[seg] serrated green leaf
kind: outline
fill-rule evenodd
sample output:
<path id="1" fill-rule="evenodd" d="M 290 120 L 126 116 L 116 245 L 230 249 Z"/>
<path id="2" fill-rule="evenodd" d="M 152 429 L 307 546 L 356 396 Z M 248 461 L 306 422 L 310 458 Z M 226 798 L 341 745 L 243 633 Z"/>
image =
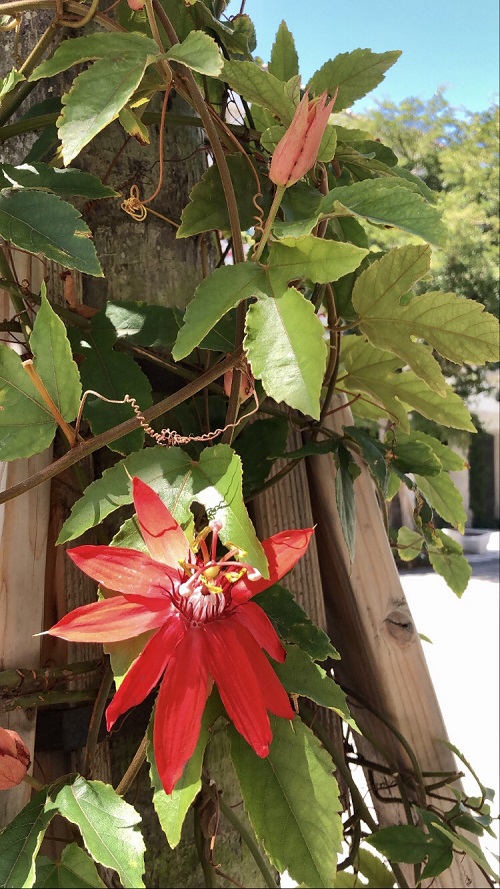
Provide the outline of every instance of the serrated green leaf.
<path id="1" fill-rule="evenodd" d="M 389 478 L 389 470 L 385 455 L 387 450 L 377 439 L 377 442 L 362 430 L 354 426 L 344 427 L 344 432 L 347 437 L 352 439 L 357 443 L 360 448 L 362 457 L 383 494 L 386 495 Z"/>
<path id="2" fill-rule="evenodd" d="M 334 457 L 337 468 L 335 483 L 336 502 L 343 535 L 349 554 L 352 563 L 355 553 L 356 519 L 355 503 L 354 480 L 360 473 L 361 469 L 355 462 L 348 449 L 340 443 L 337 451 Z"/>
<path id="3" fill-rule="evenodd" d="M 254 62 L 231 60 L 226 60 L 219 78 L 226 82 L 249 102 L 254 102 L 278 117 L 285 126 L 289 126 L 294 115 L 295 109 L 294 103 L 288 95 L 285 88 L 285 84 L 269 72 L 264 70 Z"/>
<path id="4" fill-rule="evenodd" d="M 230 224 L 226 199 L 217 165 L 212 165 L 205 172 L 190 193 L 189 202 L 184 208 L 181 215 L 181 224 L 176 234 L 177 238 L 189 237 L 195 234 L 211 230 L 230 231 Z M 255 176 L 245 157 L 240 152 L 236 155 L 227 155 L 226 160 L 234 187 L 242 231 L 254 226 L 256 211 L 252 201 L 257 189 Z"/>
<path id="5" fill-rule="evenodd" d="M 102 311 L 92 319 L 90 330 L 76 332 L 72 337 L 74 347 L 78 336 L 76 351 L 81 352 L 84 358 L 80 368 L 82 382 L 84 389 L 100 393 L 102 399 L 92 394 L 87 397 L 83 414 L 90 424 L 93 433 L 97 435 L 134 416 L 134 412 L 131 404 L 112 404 L 105 400 L 118 401 L 128 395 L 135 398 L 141 412 L 152 404 L 151 386 L 148 379 L 131 356 L 113 349 L 115 334 L 111 323 Z M 142 446 L 144 439 L 144 430 L 140 428 L 110 443 L 110 448 L 124 454 L 131 453 Z"/>
<path id="6" fill-rule="evenodd" d="M 412 371 L 398 372 L 405 362 L 392 353 L 378 349 L 362 337 L 351 335 L 341 339 L 341 355 L 347 374 L 340 376 L 338 387 L 350 395 L 364 394 L 370 396 L 369 411 L 364 411 L 363 398 L 353 404 L 353 411 L 360 415 L 381 417 L 388 415 L 392 422 L 398 421 L 403 432 L 409 432 L 409 419 L 407 413 L 412 408 L 423 416 L 449 427 L 475 432 L 470 414 L 463 401 L 444 380 L 444 395 L 440 395 L 432 389 Z"/>
<path id="7" fill-rule="evenodd" d="M 399 50 L 382 53 L 375 53 L 368 49 L 359 48 L 349 53 L 343 53 L 328 61 L 314 74 L 308 86 L 316 96 L 326 90 L 332 96 L 338 86 L 338 92 L 334 110 L 338 112 L 352 105 L 355 100 L 361 98 L 377 86 L 384 79 L 385 73 L 397 60 L 401 54 Z"/>
<path id="8" fill-rule="evenodd" d="M 263 484 L 269 474 L 275 460 L 270 457 L 270 453 L 278 454 L 285 448 L 288 431 L 288 423 L 284 417 L 271 417 L 264 419 L 259 419 L 247 425 L 242 434 L 238 435 L 233 445 L 242 460 L 243 466 L 243 492 L 244 498 Z"/>
<path id="9" fill-rule="evenodd" d="M 447 584 L 458 597 L 460 598 L 467 588 L 472 572 L 471 566 L 463 554 L 457 553 L 456 548 L 450 545 L 450 538 L 438 530 L 436 530 L 435 535 L 442 544 L 441 548 L 435 547 L 431 545 L 427 545 L 427 550 L 430 562 L 434 570 L 443 577 Z M 452 540 L 451 544 L 456 543 Z"/>
<path id="10" fill-rule="evenodd" d="M 356 858 L 354 866 L 362 875 L 368 879 L 367 889 L 390 889 L 394 886 L 395 880 L 394 876 L 388 868 L 380 858 L 374 855 L 365 848 L 361 847 Z"/>
<path id="11" fill-rule="evenodd" d="M 184 317 L 184 323 L 179 332 L 172 354 L 176 362 L 190 354 L 199 344 L 225 313 L 236 306 L 243 300 L 266 294 L 268 288 L 264 271 L 259 265 L 252 263 L 240 263 L 236 265 L 223 266 L 216 270 L 197 287 L 193 298 L 188 305 Z"/>
<path id="12" fill-rule="evenodd" d="M 100 522 L 118 507 L 133 502 L 129 476 L 137 475 L 157 492 L 179 523 L 185 527 L 192 525 L 193 516 L 189 508 L 194 500 L 205 506 L 210 520 L 220 521 L 222 525 L 220 536 L 221 542 L 233 541 L 247 552 L 246 560 L 265 577 L 269 576 L 265 555 L 243 503 L 242 494 L 242 469 L 240 459 L 228 445 L 220 444 L 203 450 L 197 463 L 179 448 L 165 448 L 158 446 L 134 453 L 103 473 L 102 477 L 87 487 L 82 498 L 76 503 L 58 538 L 59 543 L 72 539 Z"/>
<path id="13" fill-rule="evenodd" d="M 176 313 L 172 308 L 135 301 L 117 302 L 109 301 L 104 310 L 104 315 L 106 319 L 103 330 L 109 331 L 109 321 L 114 329 L 114 334 L 117 339 L 124 338 L 129 342 L 139 345 L 165 349 L 171 351 L 179 329 Z M 93 319 L 92 329 L 97 333 L 101 333 L 100 320 L 102 315 L 98 313 Z"/>
<path id="14" fill-rule="evenodd" d="M 403 473 L 419 473 L 420 476 L 429 477 L 434 477 L 440 474 L 442 469 L 440 461 L 429 444 L 414 437 L 410 434 L 406 437 L 406 441 L 400 441 L 399 437 L 395 438 L 387 455 L 388 459 L 392 460 L 394 465 Z"/>
<path id="15" fill-rule="evenodd" d="M 438 363 L 426 346 L 412 341 L 406 327 L 401 328 L 400 320 L 411 304 L 403 306 L 400 302 L 414 283 L 428 272 L 430 260 L 430 247 L 426 245 L 421 246 L 409 245 L 404 247 L 394 249 L 380 259 L 373 262 L 356 280 L 352 294 L 353 306 L 360 317 L 359 327 L 374 346 L 394 353 L 407 362 L 417 375 L 425 380 L 431 388 L 443 396 L 445 388 L 445 382 Z M 412 329 L 412 334 L 417 332 Z"/>
<path id="16" fill-rule="evenodd" d="M 15 889 L 21 887 L 28 889 L 34 885 L 35 877 L 35 859 L 45 832 L 55 812 L 44 810 L 47 798 L 47 787 L 36 794 L 14 819 L 0 832 L 0 885 L 6 889 Z"/>
<path id="17" fill-rule="evenodd" d="M 286 645 L 287 658 L 284 663 L 273 663 L 273 668 L 285 689 L 290 694 L 296 694 L 307 697 L 314 701 L 319 705 L 333 710 L 355 730 L 360 731 L 350 713 L 344 692 L 322 667 L 317 664 L 303 651 L 295 645 Z"/>
<path id="18" fill-rule="evenodd" d="M 271 716 L 273 739 L 268 757 L 260 760 L 252 749 L 234 729 L 230 729 L 232 756 L 242 790 L 245 807 L 257 837 L 264 847 L 269 858 L 280 872 L 287 870 L 294 881 L 313 887 L 331 887 L 335 876 L 337 853 L 341 847 L 342 826 L 339 814 L 341 807 L 338 797 L 338 788 L 332 773 L 334 768 L 332 761 L 313 733 L 298 718 L 292 723 Z M 313 818 L 310 807 L 313 798 L 315 803 Z"/>
<path id="19" fill-rule="evenodd" d="M 149 130 L 138 115 L 127 105 L 120 109 L 118 117 L 120 123 L 125 131 L 142 145 L 149 145 L 150 141 Z"/>
<path id="20" fill-rule="evenodd" d="M 0 79 L 0 101 L 20 82 L 24 81 L 26 77 L 13 68 L 6 76 Z"/>
<path id="21" fill-rule="evenodd" d="M 310 235 L 296 238 L 287 238 L 271 243 L 269 262 L 269 277 L 276 297 L 283 292 L 290 281 L 308 279 L 317 283 L 326 283 L 334 281 L 358 268 L 368 251 L 349 244 L 327 240 Z"/>
<path id="22" fill-rule="evenodd" d="M 102 183 L 98 178 L 90 174 L 74 168 L 57 168 L 41 163 L 25 163 L 18 166 L 7 164 L 0 164 L 0 189 L 26 188 L 35 190 L 39 189 L 51 192 L 63 197 L 74 196 L 80 196 L 92 199 L 99 199 L 118 196 L 118 192 Z"/>
<path id="23" fill-rule="evenodd" d="M 193 30 L 187 36 L 183 42 L 173 45 L 164 56 L 167 60 L 181 63 L 191 69 L 211 77 L 216 77 L 221 73 L 224 61 L 215 40 L 203 31 Z"/>
<path id="24" fill-rule="evenodd" d="M 326 633 L 312 622 L 306 613 L 296 601 L 291 593 L 279 584 L 275 584 L 255 597 L 255 601 L 266 613 L 273 623 L 280 637 L 289 642 L 294 643 L 312 659 L 322 661 L 328 658 L 339 659 L 339 655 L 331 643 Z"/>
<path id="25" fill-rule="evenodd" d="M 322 198 L 319 207 L 320 216 L 324 218 L 342 214 L 344 208 L 354 215 L 378 224 L 390 225 L 420 237 L 431 243 L 442 245 L 446 235 L 446 229 L 438 211 L 435 207 L 427 203 L 419 193 L 403 186 L 398 179 L 369 179 L 334 189 Z"/>
<path id="26" fill-rule="evenodd" d="M 3 343 L 0 347 L 0 459 L 7 461 L 31 456 L 45 450 L 53 440 L 56 429 L 56 424 L 52 416 L 42 402 L 38 393 L 23 367 L 19 355 Z"/>
<path id="27" fill-rule="evenodd" d="M 140 815 L 133 807 L 118 796 L 112 787 L 99 781 L 88 781 L 81 776 L 77 776 L 53 795 L 46 805 L 46 812 L 58 812 L 79 828 L 86 848 L 94 860 L 117 871 L 125 889 L 143 889 L 144 858 L 145 844 L 138 826 L 141 821 Z"/>
<path id="28" fill-rule="evenodd" d="M 467 518 L 461 493 L 447 472 L 443 471 L 435 477 L 424 477 L 420 475 L 415 475 L 415 482 L 428 503 L 441 517 L 462 532 Z"/>
<path id="29" fill-rule="evenodd" d="M 99 59 L 75 78 L 69 92 L 62 96 L 62 113 L 57 122 L 59 135 L 62 145 L 62 156 L 65 164 L 69 164 L 96 135 L 118 117 L 120 110 L 126 105 L 141 82 L 147 63 L 147 57 L 135 58 L 119 59 Z"/>
<path id="30" fill-rule="evenodd" d="M 453 843 L 453 846 L 469 855 L 469 857 L 496 880 L 499 880 L 500 878 L 491 867 L 488 862 L 481 849 L 474 843 L 462 836 L 454 833 L 446 828 L 441 824 L 435 823 L 435 829 L 439 831 Z"/>
<path id="31" fill-rule="evenodd" d="M 66 70 L 76 64 L 97 59 L 108 59 L 112 61 L 119 61 L 123 59 L 145 59 L 149 56 L 154 57 L 158 55 L 158 46 L 154 40 L 138 33 L 105 33 L 99 32 L 91 35 L 62 41 L 57 48 L 51 58 L 41 63 L 30 75 L 29 80 L 35 81 L 45 77 L 51 77 Z"/>
<path id="32" fill-rule="evenodd" d="M 432 450 L 438 459 L 443 470 L 448 471 L 460 471 L 467 468 L 466 460 L 449 446 L 440 441 L 433 436 L 418 430 L 413 430 L 408 434 L 398 433 L 396 437 L 398 444 L 405 445 L 409 445 L 420 442 L 428 445 Z"/>
<path id="33" fill-rule="evenodd" d="M 424 860 L 428 852 L 430 838 L 421 829 L 411 825 L 400 825 L 383 828 L 366 838 L 366 842 L 373 846 L 387 858 L 392 861 L 416 864 Z"/>
<path id="34" fill-rule="evenodd" d="M 419 531 L 404 526 L 398 529 L 397 546 L 397 551 L 400 558 L 405 561 L 410 561 L 416 557 L 421 552 L 424 541 L 423 534 Z"/>
<path id="35" fill-rule="evenodd" d="M 438 293 L 421 294 L 402 304 L 401 299 L 416 281 L 428 271 L 430 247 L 410 245 L 392 250 L 385 256 L 375 262 L 357 278 L 352 295 L 353 306 L 360 316 L 359 327 L 375 346 L 393 352 L 409 364 L 415 373 L 427 382 L 430 387 L 443 396 L 446 391 L 446 385 L 438 364 L 432 355 L 429 346 L 413 341 L 415 337 L 424 339 L 445 358 L 458 363 L 469 362 L 480 364 L 498 357 L 498 323 L 479 303 L 452 294 Z"/>
<path id="36" fill-rule="evenodd" d="M 63 848 L 60 861 L 54 861 L 44 856 L 39 856 L 36 860 L 36 880 L 34 884 L 34 889 L 99 889 L 106 886 L 99 876 L 95 863 L 86 852 L 75 843 L 71 843 Z"/>
<path id="37" fill-rule="evenodd" d="M 244 345 L 255 377 L 261 379 L 266 393 L 277 401 L 282 401 L 310 416 L 319 419 L 321 386 L 327 358 L 327 348 L 324 338 L 324 329 L 311 304 L 294 288 L 290 288 L 277 299 L 263 297 L 250 306 L 247 314 Z"/>
<path id="38" fill-rule="evenodd" d="M 271 57 L 268 67 L 268 72 L 279 80 L 286 82 L 292 77 L 299 73 L 298 56 L 296 51 L 294 39 L 285 22 L 281 21 L 271 51 Z"/>
<path id="39" fill-rule="evenodd" d="M 51 307 L 45 295 L 45 284 L 42 284 L 41 306 L 36 316 L 30 340 L 30 345 L 33 355 L 35 368 L 51 397 L 64 419 L 69 422 L 75 419 L 78 413 L 82 389 L 77 365 L 73 359 L 64 324 Z"/>
<path id="40" fill-rule="evenodd" d="M 218 694 L 211 694 L 208 700 L 202 717 L 200 733 L 194 752 L 185 767 L 183 774 L 176 784 L 171 794 L 166 794 L 164 790 L 158 773 L 154 756 L 152 733 L 154 714 L 151 720 L 148 731 L 147 757 L 150 768 L 150 778 L 153 791 L 153 805 L 168 842 L 172 849 L 176 847 L 180 841 L 182 828 L 187 812 L 201 788 L 201 773 L 205 749 L 210 738 L 210 730 L 217 718 L 225 712 Z"/>
<path id="41" fill-rule="evenodd" d="M 34 254 L 39 253 L 67 268 L 74 269 L 95 276 L 103 276 L 93 243 L 90 239 L 90 231 L 77 210 L 54 194 L 27 190 L 13 190 L 0 194 L 0 236 L 20 248 Z"/>
<path id="42" fill-rule="evenodd" d="M 196 2 L 196 13 L 197 21 L 203 24 L 207 29 L 216 33 L 220 38 L 221 43 L 232 53 L 241 54 L 247 54 L 255 49 L 254 41 L 255 35 L 253 24 L 247 15 L 239 15 L 224 23 L 214 16 L 206 5 L 195 0 L 190 0 L 189 6 Z M 172 16 L 173 10 L 169 10 L 169 15 Z M 176 31 L 179 35 L 179 30 L 177 25 Z"/>

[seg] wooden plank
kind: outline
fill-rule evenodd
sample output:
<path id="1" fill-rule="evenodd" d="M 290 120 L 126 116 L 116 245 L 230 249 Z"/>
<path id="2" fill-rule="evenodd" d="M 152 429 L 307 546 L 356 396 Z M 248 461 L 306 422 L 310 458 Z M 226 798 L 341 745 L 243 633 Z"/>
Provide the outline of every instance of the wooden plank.
<path id="1" fill-rule="evenodd" d="M 370 761 L 383 764 L 394 763 L 410 798 L 425 806 L 425 799 L 408 752 L 397 737 L 374 713 L 379 713 L 404 739 L 416 758 L 421 772 L 435 770 L 451 773 L 458 771 L 453 754 L 438 741 L 448 737 L 430 677 L 420 640 L 411 615 L 388 542 L 373 482 L 365 466 L 355 483 L 357 552 L 351 566 L 343 537 L 335 497 L 335 467 L 331 454 L 308 459 L 308 471 L 327 615 L 330 637 L 343 657 L 334 670 L 340 682 L 351 690 L 350 705 L 357 722 L 375 742 L 375 748 L 365 740 L 356 741 L 359 753 Z M 401 787 L 396 786 L 393 777 L 375 772 L 373 803 L 381 825 L 407 823 L 404 808 L 394 800 L 401 797 Z M 490 884 L 472 860 L 455 854 L 453 864 L 446 872 L 426 884 L 434 889 L 458 887 L 485 887 Z M 328 418 L 330 427 L 340 433 L 343 424 L 352 424 L 352 414 L 347 408 Z M 451 808 L 454 800 L 450 792 L 440 790 L 449 802 L 432 797 L 432 806 L 441 811 Z M 412 880 L 412 869 L 408 868 L 405 875 Z M 386 753 L 382 757 L 376 748 L 380 748 Z"/>
<path id="2" fill-rule="evenodd" d="M 44 583 L 50 488 L 48 482 L 0 506 L 0 669 L 16 667 L 27 668 L 40 666 L 40 639 L 32 636 L 42 630 L 44 594 Z M 0 464 L 0 490 L 5 490 L 48 465 L 51 460 L 52 448 L 43 453 L 26 459 Z M 0 715 L 0 726 L 18 731 L 34 759 L 36 710 L 18 710 Z M 30 799 L 30 787 L 24 784 L 0 794 L 0 828 L 10 821 Z M 41 264 L 23 254 L 16 254 L 16 271 L 20 280 L 24 278 L 34 286 L 39 286 L 41 278 Z M 13 310 L 7 295 L 0 290 L 0 313 L 3 318 L 13 316 Z"/>

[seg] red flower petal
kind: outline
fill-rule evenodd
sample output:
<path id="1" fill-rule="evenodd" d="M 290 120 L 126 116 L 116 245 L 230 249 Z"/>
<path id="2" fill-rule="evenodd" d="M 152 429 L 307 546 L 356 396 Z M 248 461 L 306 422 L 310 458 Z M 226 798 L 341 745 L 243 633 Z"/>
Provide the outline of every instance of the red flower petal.
<path id="1" fill-rule="evenodd" d="M 268 755 L 272 734 L 260 684 L 252 663 L 257 656 L 264 657 L 261 650 L 253 637 L 246 628 L 235 622 L 230 617 L 224 620 L 216 621 L 204 626 L 207 640 L 206 653 L 210 672 L 218 687 L 220 695 L 229 716 L 237 729 L 261 758 Z"/>
<path id="2" fill-rule="evenodd" d="M 169 588 L 169 579 L 179 580 L 179 572 L 152 560 L 148 555 L 132 549 L 108 546 L 95 546 L 87 545 L 68 550 L 68 554 L 79 568 L 91 577 L 111 590 L 123 593 L 146 596 L 158 596 L 161 589 Z"/>
<path id="3" fill-rule="evenodd" d="M 231 620 L 236 621 L 247 628 L 262 649 L 263 648 L 276 660 L 283 663 L 286 657 L 286 653 L 270 620 L 263 610 L 256 604 L 251 602 L 247 602 L 236 608 L 231 614 Z"/>
<path id="4" fill-rule="evenodd" d="M 111 598 L 77 608 L 63 618 L 46 632 L 52 635 L 71 641 L 116 642 L 131 638 L 147 630 L 155 629 L 163 624 L 170 613 L 170 600 L 148 600 L 147 606 L 130 602 L 119 595 Z"/>
<path id="5" fill-rule="evenodd" d="M 269 538 L 262 543 L 268 562 L 270 579 L 261 578 L 252 582 L 245 576 L 234 584 L 232 591 L 233 601 L 237 604 L 244 602 L 258 593 L 263 591 L 278 581 L 293 568 L 299 559 L 303 556 L 307 549 L 314 529 L 291 530 L 283 531 Z"/>
<path id="6" fill-rule="evenodd" d="M 204 650 L 204 634 L 202 629 L 190 629 L 177 647 L 171 658 L 161 685 L 157 700 L 153 736 L 156 763 L 162 783 L 167 794 L 171 793 L 175 784 L 181 776 L 187 762 L 193 753 L 199 736 L 202 716 L 209 690 L 209 682 Z"/>
<path id="7" fill-rule="evenodd" d="M 178 566 L 179 561 L 187 558 L 189 551 L 189 543 L 182 529 L 155 491 L 137 477 L 133 477 L 133 493 L 134 503 L 142 535 L 151 557 L 155 560 L 174 567 Z"/>
<path id="8" fill-rule="evenodd" d="M 147 643 L 143 651 L 133 663 L 129 669 L 106 712 L 107 729 L 110 731 L 117 718 L 128 709 L 141 703 L 158 682 L 162 675 L 173 652 L 185 633 L 185 625 L 181 620 L 173 618 L 168 621 Z"/>
<path id="9" fill-rule="evenodd" d="M 282 685 L 271 665 L 261 650 L 257 649 L 252 655 L 251 662 L 261 690 L 264 704 L 267 710 L 280 717 L 285 719 L 292 720 L 296 715 L 292 708 L 288 694 Z"/>

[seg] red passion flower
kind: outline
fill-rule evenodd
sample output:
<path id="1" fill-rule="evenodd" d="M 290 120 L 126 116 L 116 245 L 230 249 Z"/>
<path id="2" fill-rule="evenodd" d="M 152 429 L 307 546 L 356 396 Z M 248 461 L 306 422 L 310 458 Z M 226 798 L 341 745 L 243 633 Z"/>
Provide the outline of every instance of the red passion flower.
<path id="1" fill-rule="evenodd" d="M 215 555 L 221 524 L 213 521 L 197 538 L 192 550 L 182 529 L 155 492 L 138 478 L 133 478 L 133 498 L 139 524 L 149 555 L 133 549 L 108 546 L 80 546 L 67 553 L 87 575 L 115 593 L 102 601 L 77 608 L 47 632 L 70 641 L 118 642 L 150 630 L 155 631 L 125 676 L 106 713 L 108 731 L 123 712 L 142 702 L 163 676 L 157 700 L 153 736 L 156 764 L 166 793 L 171 793 L 196 745 L 206 700 L 215 681 L 230 720 L 261 758 L 268 754 L 272 735 L 267 711 L 289 720 L 295 717 L 287 695 L 262 650 L 281 663 L 286 654 L 266 613 L 249 599 L 281 579 L 306 551 L 313 529 L 282 531 L 262 543 L 269 565 L 269 580 L 240 559 L 245 555 L 234 545 L 221 559 Z M 212 537 L 209 551 L 206 539 L 211 530 Z"/>

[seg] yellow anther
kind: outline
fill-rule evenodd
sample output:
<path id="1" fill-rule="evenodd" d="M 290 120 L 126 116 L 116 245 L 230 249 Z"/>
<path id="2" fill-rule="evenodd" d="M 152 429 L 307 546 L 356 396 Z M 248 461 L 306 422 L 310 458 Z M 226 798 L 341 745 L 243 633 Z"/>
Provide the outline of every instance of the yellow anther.
<path id="1" fill-rule="evenodd" d="M 237 571 L 231 572 L 226 572 L 226 578 L 230 583 L 234 583 L 238 581 L 247 571 L 246 567 L 243 567 L 240 571 L 236 572 Z"/>
<path id="2" fill-rule="evenodd" d="M 220 569 L 218 565 L 215 565 L 204 569 L 203 575 L 207 580 L 211 580 L 216 578 L 220 572 Z"/>

